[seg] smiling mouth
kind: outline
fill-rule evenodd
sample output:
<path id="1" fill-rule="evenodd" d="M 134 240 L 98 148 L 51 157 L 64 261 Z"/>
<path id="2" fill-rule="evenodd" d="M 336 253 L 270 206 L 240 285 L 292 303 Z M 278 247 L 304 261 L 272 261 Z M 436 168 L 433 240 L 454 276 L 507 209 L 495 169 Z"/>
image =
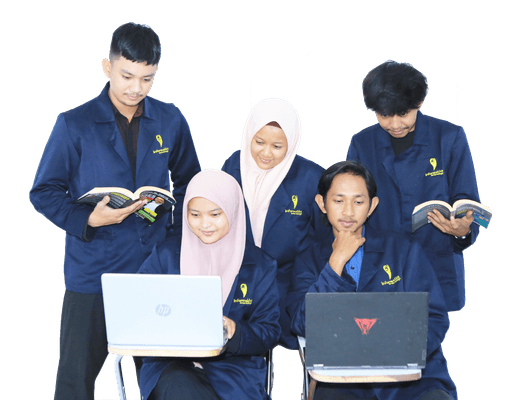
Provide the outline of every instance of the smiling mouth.
<path id="1" fill-rule="evenodd" d="M 202 234 L 206 236 L 211 236 L 216 232 L 214 231 L 201 231 Z"/>
<path id="2" fill-rule="evenodd" d="M 261 157 L 259 157 L 260 161 L 263 163 L 268 164 L 272 162 L 272 159 L 265 159 Z"/>

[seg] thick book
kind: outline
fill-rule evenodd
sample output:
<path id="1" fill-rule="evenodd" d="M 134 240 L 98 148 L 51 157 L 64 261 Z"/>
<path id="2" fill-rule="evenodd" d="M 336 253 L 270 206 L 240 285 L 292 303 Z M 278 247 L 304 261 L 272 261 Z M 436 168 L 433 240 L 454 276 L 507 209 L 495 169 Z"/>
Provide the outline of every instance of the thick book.
<path id="1" fill-rule="evenodd" d="M 475 201 L 467 199 L 456 200 L 452 207 L 444 201 L 437 200 L 427 201 L 416 206 L 413 211 L 412 218 L 412 232 L 414 232 L 429 222 L 428 219 L 427 214 L 435 209 L 441 213 L 444 217 L 449 220 L 451 216 L 458 218 L 464 217 L 468 211 L 473 211 L 474 222 L 487 229 L 492 216 L 490 208 Z"/>
<path id="2" fill-rule="evenodd" d="M 177 203 L 169 191 L 157 187 L 145 186 L 138 189 L 134 192 L 124 188 L 114 187 L 96 187 L 77 199 L 76 203 L 95 206 L 106 196 L 110 196 L 109 206 L 115 209 L 124 208 L 137 201 L 144 200 L 148 201 L 144 206 L 134 213 L 149 225 L 151 225 L 167 213 L 171 211 L 172 206 Z"/>

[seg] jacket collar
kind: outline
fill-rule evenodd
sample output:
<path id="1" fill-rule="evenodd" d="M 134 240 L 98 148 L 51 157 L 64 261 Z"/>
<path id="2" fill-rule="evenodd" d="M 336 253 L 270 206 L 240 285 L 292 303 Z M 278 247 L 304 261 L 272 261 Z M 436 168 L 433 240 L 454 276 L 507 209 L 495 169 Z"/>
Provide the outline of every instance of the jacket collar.
<path id="1" fill-rule="evenodd" d="M 131 168 L 126 150 L 116 123 L 112 107 L 111 101 L 108 94 L 109 81 L 103 89 L 98 97 L 94 99 L 96 109 L 94 115 L 95 123 L 114 123 L 107 128 L 111 130 L 110 137 L 110 141 L 115 150 L 126 164 L 130 168 Z M 157 107 L 154 107 L 150 98 L 147 95 L 144 100 L 144 109 L 141 118 L 139 138 L 138 137 L 136 168 L 136 176 L 146 155 L 148 150 L 151 146 L 152 142 L 156 139 L 157 125 L 159 120 L 159 111 Z"/>

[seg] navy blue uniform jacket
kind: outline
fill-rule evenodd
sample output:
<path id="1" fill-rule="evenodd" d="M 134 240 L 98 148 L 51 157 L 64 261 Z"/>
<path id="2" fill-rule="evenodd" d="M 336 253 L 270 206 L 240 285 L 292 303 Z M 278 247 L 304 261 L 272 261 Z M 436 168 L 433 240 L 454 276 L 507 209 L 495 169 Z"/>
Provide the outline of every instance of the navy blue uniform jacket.
<path id="1" fill-rule="evenodd" d="M 409 383 L 389 384 L 357 385 L 349 391 L 359 398 L 369 398 L 376 395 L 380 400 L 396 400 L 417 399 L 420 395 L 432 389 L 443 389 L 456 399 L 456 390 L 447 370 L 446 362 L 441 350 L 441 344 L 449 327 L 449 322 L 445 302 L 437 279 L 428 260 L 419 243 L 406 234 L 383 231 L 375 231 L 368 224 L 365 231 L 364 254 L 358 287 L 353 279 L 345 271 L 342 278 L 327 264 L 332 252 L 333 235 L 307 249 L 297 257 L 294 267 L 292 287 L 289 296 L 287 309 L 291 316 L 293 333 L 305 337 L 305 293 L 313 292 L 429 292 L 429 311 L 426 367 L 420 380 Z"/>
<path id="2" fill-rule="evenodd" d="M 290 320 L 285 310 L 286 306 L 286 298 L 292 276 L 292 266 L 296 255 L 306 248 L 319 238 L 323 238 L 330 234 L 330 229 L 322 224 L 319 214 L 319 209 L 314 199 L 317 193 L 317 188 L 320 177 L 324 171 L 322 167 L 300 156 L 296 155 L 288 173 L 276 191 L 271 200 L 265 221 L 261 248 L 274 258 L 278 264 L 277 280 L 280 296 L 280 323 L 282 330 L 280 344 L 289 349 L 298 349 L 297 340 L 290 331 Z M 240 169 L 240 151 L 235 151 L 223 166 L 222 170 L 233 176 L 242 188 Z M 250 224 L 249 212 L 246 206 L 247 218 L 247 240 L 252 243 L 254 242 Z M 293 196 L 297 196 L 297 205 L 294 204 Z"/>
<path id="3" fill-rule="evenodd" d="M 204 368 L 211 384 L 221 399 L 229 400 L 236 399 L 268 399 L 265 389 L 266 371 L 265 353 L 277 344 L 280 334 L 278 301 L 279 297 L 275 279 L 276 275 L 276 262 L 262 250 L 253 245 L 247 243 L 241 268 L 235 280 L 229 296 L 223 308 L 223 314 L 234 321 L 241 334 L 239 349 L 236 354 L 226 352 L 217 357 L 196 359 Z M 158 274 L 180 274 L 180 246 L 174 238 L 170 238 L 155 247 L 150 256 L 140 268 L 139 273 Z M 147 399 L 163 371 L 171 362 L 171 358 L 144 358 L 140 376 L 141 381 L 140 385 L 143 398 Z M 247 291 L 245 297 L 240 288 L 242 284 L 246 285 Z M 241 303 L 240 299 L 249 300 Z"/>
<path id="4" fill-rule="evenodd" d="M 347 156 L 348 160 L 359 161 L 370 170 L 378 186 L 379 205 L 370 218 L 368 225 L 376 229 L 411 233 L 411 216 L 415 206 L 428 200 L 441 200 L 451 204 L 460 199 L 469 199 L 480 202 L 473 163 L 466 136 L 462 128 L 445 121 L 430 117 L 418 112 L 413 146 L 395 158 L 390 141 L 390 135 L 377 124 L 368 128 L 353 136 Z M 442 232 L 430 224 L 419 229 L 413 235 L 420 243 L 427 255 L 439 280 L 449 311 L 460 310 L 465 304 L 465 277 L 462 251 L 475 242 L 480 227 L 474 222 L 471 226 L 471 234 L 463 241 Z"/>
<path id="5" fill-rule="evenodd" d="M 167 104 L 148 97 L 144 98 L 144 110 L 140 123 L 137 151 L 136 180 L 135 185 L 125 146 L 115 120 L 110 100 L 107 93 L 108 84 L 98 97 L 74 109 L 59 115 L 43 154 L 30 195 L 31 201 L 36 209 L 59 227 L 66 231 L 65 270 L 66 289 L 80 293 L 101 293 L 100 275 L 105 272 L 124 272 L 135 273 L 150 253 L 154 245 L 166 237 L 166 230 L 171 224 L 170 214 L 150 226 L 133 214 L 121 223 L 98 228 L 90 239 L 83 235 L 92 207 L 73 203 L 77 198 L 95 187 L 123 187 L 133 191 L 142 186 L 154 186 L 170 190 L 170 174 L 174 187 L 173 194 L 177 202 L 174 212 L 175 226 L 181 226 L 181 209 L 187 184 L 200 168 L 187 122 L 179 110 L 172 104 Z"/>

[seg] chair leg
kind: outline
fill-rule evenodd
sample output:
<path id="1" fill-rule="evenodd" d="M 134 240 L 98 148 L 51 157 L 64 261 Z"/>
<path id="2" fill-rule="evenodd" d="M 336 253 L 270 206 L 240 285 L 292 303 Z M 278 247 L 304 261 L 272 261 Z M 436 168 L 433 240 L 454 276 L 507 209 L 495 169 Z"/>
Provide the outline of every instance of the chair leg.
<path id="1" fill-rule="evenodd" d="M 312 400 L 313 398 L 317 382 L 316 380 L 311 377 L 310 378 L 310 382 L 308 388 L 308 399 L 306 400 Z M 307 374 L 308 376 L 308 371 Z"/>
<path id="2" fill-rule="evenodd" d="M 115 371 L 118 389 L 119 397 L 120 400 L 126 400 L 125 388 L 123 380 L 121 361 L 123 357 L 122 355 L 117 355 L 115 359 Z"/>
<path id="3" fill-rule="evenodd" d="M 267 369 L 266 390 L 269 397 L 271 397 L 271 393 L 273 385 L 274 373 L 273 368 L 273 364 L 272 349 L 270 349 L 267 353 L 265 357 L 266 359 Z"/>

